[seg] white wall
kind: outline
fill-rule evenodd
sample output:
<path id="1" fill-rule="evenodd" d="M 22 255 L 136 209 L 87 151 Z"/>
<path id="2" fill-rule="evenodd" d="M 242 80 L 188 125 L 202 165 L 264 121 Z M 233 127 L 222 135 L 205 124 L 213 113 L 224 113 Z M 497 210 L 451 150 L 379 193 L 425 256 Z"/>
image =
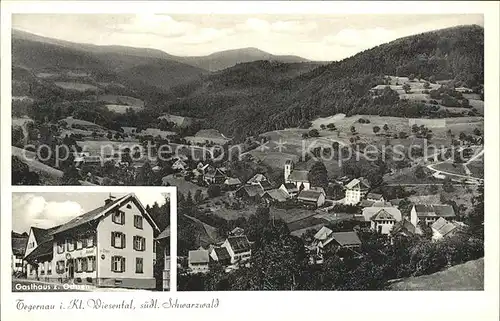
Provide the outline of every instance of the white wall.
<path id="1" fill-rule="evenodd" d="M 68 263 L 67 264 L 68 258 L 73 260 L 74 278 L 88 278 L 86 277 L 96 278 L 96 271 L 90 272 L 85 271 L 77 272 L 77 265 L 76 258 L 86 258 L 94 255 L 97 263 L 97 248 L 96 243 L 94 238 L 94 247 L 85 247 L 81 249 L 76 248 L 72 251 L 68 251 L 68 239 L 66 239 L 63 246 L 64 250 L 60 254 L 58 251 L 57 241 L 55 240 L 53 243 L 53 247 L 52 274 L 54 278 L 61 278 L 65 279 L 69 278 Z M 64 270 L 62 273 L 58 273 L 57 268 L 57 261 L 64 261 Z"/>
<path id="2" fill-rule="evenodd" d="M 30 229 L 30 231 L 27 243 L 26 242 L 26 247 L 24 257 L 25 257 L 29 254 L 35 249 L 38 244 L 37 243 L 32 229 Z M 34 241 L 34 246 L 31 246 L 31 245 Z"/>
<path id="3" fill-rule="evenodd" d="M 97 229 L 97 278 L 138 279 L 153 279 L 153 261 L 154 257 L 153 250 L 153 228 L 143 216 L 143 229 L 139 229 L 134 226 L 134 215 L 142 215 L 140 211 L 132 201 L 118 208 L 125 213 L 125 225 L 116 224 L 112 220 L 112 214 L 108 215 L 99 222 Z M 125 248 L 121 249 L 114 248 L 111 244 L 111 232 L 121 232 L 125 234 L 125 240 L 126 244 Z M 125 272 L 113 272 L 111 269 L 111 256 L 121 256 L 125 257 Z M 133 240 L 135 235 L 144 237 L 146 245 L 145 251 L 140 251 L 134 250 Z M 136 257 L 143 258 L 143 273 L 136 273 Z M 130 209 L 127 208 L 127 204 L 131 205 Z"/>

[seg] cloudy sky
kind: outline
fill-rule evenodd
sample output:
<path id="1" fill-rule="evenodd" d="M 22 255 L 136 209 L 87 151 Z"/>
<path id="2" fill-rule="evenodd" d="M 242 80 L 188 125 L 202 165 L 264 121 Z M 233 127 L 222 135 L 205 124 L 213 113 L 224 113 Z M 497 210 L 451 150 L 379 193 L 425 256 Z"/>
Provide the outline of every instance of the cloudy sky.
<path id="1" fill-rule="evenodd" d="M 19 233 L 28 232 L 31 226 L 43 228 L 48 228 L 62 224 L 77 216 L 104 205 L 104 201 L 109 195 L 109 193 L 81 193 L 58 193 L 51 192 L 47 193 L 12 193 L 12 230 Z M 152 205 L 156 202 L 160 205 L 164 205 L 167 194 L 159 192 L 148 191 L 135 193 L 143 205 Z M 120 197 L 126 195 L 123 193 L 112 193 L 112 196 Z"/>
<path id="2" fill-rule="evenodd" d="M 314 60 L 337 60 L 348 57 L 361 51 L 398 38 L 427 31 L 460 25 L 473 24 L 483 25 L 483 15 L 400 15 L 257 15 L 182 15 L 152 14 L 127 15 L 67 14 L 50 15 L 46 14 L 17 14 L 12 16 L 12 27 L 43 36 L 76 42 L 103 45 L 119 45 L 159 49 L 174 55 L 185 56 L 205 55 L 222 50 L 250 47 L 255 47 L 273 54 L 291 54 Z"/>

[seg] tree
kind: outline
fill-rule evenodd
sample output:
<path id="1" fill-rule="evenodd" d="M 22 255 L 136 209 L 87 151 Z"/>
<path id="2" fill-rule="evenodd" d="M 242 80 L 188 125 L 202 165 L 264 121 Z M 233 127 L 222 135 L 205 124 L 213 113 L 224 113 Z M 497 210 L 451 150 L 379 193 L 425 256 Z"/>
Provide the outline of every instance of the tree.
<path id="1" fill-rule="evenodd" d="M 335 131 L 336 129 L 336 127 L 334 123 L 330 123 L 327 125 L 327 129 L 328 127 L 331 131 Z"/>
<path id="2" fill-rule="evenodd" d="M 388 124 L 384 124 L 383 128 L 386 133 L 389 129 L 389 128 Z"/>
<path id="3" fill-rule="evenodd" d="M 411 81 L 415 79 L 415 75 L 414 74 L 410 74 L 409 76 L 409 80 Z"/>
<path id="4" fill-rule="evenodd" d="M 350 129 L 351 133 L 354 135 L 356 133 L 356 129 L 355 126 L 351 126 Z"/>
<path id="5" fill-rule="evenodd" d="M 373 132 L 374 132 L 376 136 L 380 130 L 380 127 L 378 126 L 374 126 L 373 128 Z"/>
<path id="6" fill-rule="evenodd" d="M 316 129 L 311 129 L 308 134 L 310 138 L 311 137 L 318 137 L 320 136 L 318 130 Z"/>
<path id="7" fill-rule="evenodd" d="M 202 191 L 198 189 L 195 193 L 194 198 L 195 203 L 201 203 L 203 200 L 203 196 Z"/>
<path id="8" fill-rule="evenodd" d="M 469 108 L 470 106 L 469 100 L 464 98 L 463 100 L 462 98 L 461 105 L 464 108 Z"/>
<path id="9" fill-rule="evenodd" d="M 405 132 L 400 132 L 399 134 L 399 138 L 402 139 L 404 139 L 408 137 L 408 134 Z"/>
<path id="10" fill-rule="evenodd" d="M 328 187 L 328 173 L 326 168 L 323 162 L 317 161 L 319 162 L 314 163 L 310 170 L 308 174 L 308 179 L 312 187 L 321 187 L 325 189 Z"/>
<path id="11" fill-rule="evenodd" d="M 429 89 L 430 87 L 430 83 L 426 81 L 423 86 L 424 88 L 425 89 Z"/>
<path id="12" fill-rule="evenodd" d="M 12 184 L 15 185 L 41 185 L 39 175 L 35 172 L 30 171 L 28 166 L 24 163 L 16 156 L 12 156 L 11 160 L 11 164 Z"/>
<path id="13" fill-rule="evenodd" d="M 411 92 L 411 88 L 409 84 L 405 83 L 402 87 L 403 89 L 406 93 L 410 93 Z"/>
<path id="14" fill-rule="evenodd" d="M 69 166 L 64 169 L 63 173 L 62 182 L 63 185 L 81 185 L 79 181 L 81 178 L 78 169 L 74 166 Z"/>
<path id="15" fill-rule="evenodd" d="M 480 136 L 481 136 L 482 133 L 481 132 L 478 128 L 475 128 L 473 132 L 475 134 L 473 135 Z"/>
<path id="16" fill-rule="evenodd" d="M 443 184 L 443 190 L 446 192 L 450 193 L 455 191 L 455 189 L 451 180 L 448 176 L 444 181 Z"/>
<path id="17" fill-rule="evenodd" d="M 111 131 L 108 131 L 107 135 L 105 136 L 109 139 L 107 140 L 111 140 L 113 137 L 113 135 Z M 94 133 L 95 133 L 95 136 L 97 136 L 97 133 L 93 131 L 93 135 L 94 137 Z"/>
<path id="18" fill-rule="evenodd" d="M 217 185 L 213 184 L 209 186 L 207 190 L 207 193 L 210 198 L 214 198 L 220 196 L 221 194 L 221 189 L 219 185 Z"/>
<path id="19" fill-rule="evenodd" d="M 320 127 L 323 131 L 324 130 L 326 129 L 326 126 L 323 124 L 321 124 Z"/>
<path id="20" fill-rule="evenodd" d="M 432 83 L 436 83 L 436 77 L 434 76 L 430 76 L 429 78 L 429 82 Z"/>
<path id="21" fill-rule="evenodd" d="M 423 167 L 424 166 L 418 165 L 415 169 L 414 173 L 416 178 L 418 179 L 422 179 L 426 177 L 427 176 Z"/>
<path id="22" fill-rule="evenodd" d="M 17 147 L 22 148 L 24 145 L 24 134 L 22 128 L 19 126 L 12 126 L 12 135 L 11 137 L 12 141 L 12 145 Z"/>

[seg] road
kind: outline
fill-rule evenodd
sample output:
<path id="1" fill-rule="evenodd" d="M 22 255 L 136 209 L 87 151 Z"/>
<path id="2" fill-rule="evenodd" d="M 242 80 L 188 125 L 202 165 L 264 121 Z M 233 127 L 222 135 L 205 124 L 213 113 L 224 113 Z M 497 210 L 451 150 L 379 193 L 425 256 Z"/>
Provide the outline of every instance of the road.
<path id="1" fill-rule="evenodd" d="M 473 182 L 478 183 L 484 181 L 483 179 L 474 177 L 467 175 L 463 175 L 444 171 L 435 169 L 436 168 L 432 167 L 449 161 L 449 160 L 450 159 L 430 164 L 426 166 L 429 170 L 440 173 L 446 175 L 451 176 L 455 178 L 466 179 Z M 470 175 L 470 170 L 468 169 L 466 165 L 473 161 L 477 158 L 484 154 L 484 147 L 480 146 L 470 146 L 474 148 L 476 147 L 480 147 L 481 151 L 475 155 L 465 163 L 463 164 L 466 172 Z M 429 157 L 426 158 L 429 159 Z"/>

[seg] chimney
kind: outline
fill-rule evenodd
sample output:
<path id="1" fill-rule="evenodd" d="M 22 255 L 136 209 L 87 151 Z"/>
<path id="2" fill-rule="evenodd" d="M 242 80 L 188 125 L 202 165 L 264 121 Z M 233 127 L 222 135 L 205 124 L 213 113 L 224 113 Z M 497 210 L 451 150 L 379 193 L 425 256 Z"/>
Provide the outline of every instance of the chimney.
<path id="1" fill-rule="evenodd" d="M 113 203 L 113 201 L 115 197 L 110 194 L 112 193 L 110 193 L 108 198 L 106 199 L 105 200 L 105 205 L 109 205 L 112 201 Z"/>

